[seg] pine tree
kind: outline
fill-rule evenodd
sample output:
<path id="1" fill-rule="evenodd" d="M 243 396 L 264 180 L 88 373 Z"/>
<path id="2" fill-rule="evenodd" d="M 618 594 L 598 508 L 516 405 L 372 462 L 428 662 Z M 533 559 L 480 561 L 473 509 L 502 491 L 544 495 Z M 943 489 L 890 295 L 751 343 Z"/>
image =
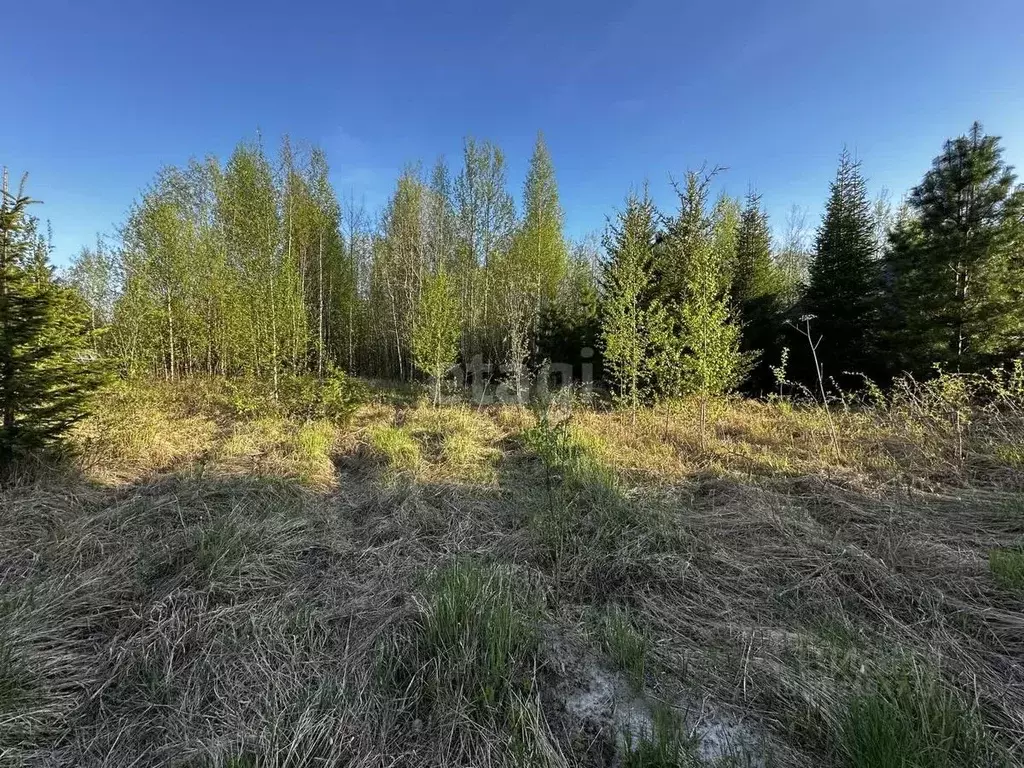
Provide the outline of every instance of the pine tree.
<path id="1" fill-rule="evenodd" d="M 431 379 L 435 407 L 440 401 L 442 383 L 445 375 L 457 361 L 460 326 L 455 292 L 447 273 L 442 270 L 426 279 L 414 322 L 411 337 L 411 351 L 414 364 Z"/>
<path id="2" fill-rule="evenodd" d="M 5 169 L 0 197 L 0 420 L 0 473 L 8 473 L 17 461 L 29 454 L 53 446 L 74 423 L 84 416 L 87 397 L 99 382 L 94 368 L 85 360 L 88 322 L 83 305 L 71 291 L 51 281 L 48 264 L 32 259 L 34 234 L 27 221 L 26 208 L 32 201 L 20 191 L 17 195 L 9 193 Z"/>
<path id="3" fill-rule="evenodd" d="M 748 195 L 740 219 L 737 238 L 735 268 L 733 273 L 732 294 L 733 305 L 742 322 L 741 348 L 751 367 L 746 383 L 752 393 L 765 393 L 772 385 L 771 364 L 779 359 L 781 348 L 780 342 L 783 320 L 782 302 L 783 278 L 772 256 L 771 234 L 767 215 L 762 208 L 760 195 L 752 191 Z"/>
<path id="4" fill-rule="evenodd" d="M 650 335 L 652 314 L 661 311 L 646 304 L 646 298 L 651 286 L 654 243 L 657 235 L 656 211 L 645 187 L 642 195 L 629 195 L 624 208 L 606 234 L 604 243 L 609 257 L 604 267 L 601 315 L 601 338 L 605 367 L 616 386 L 618 401 L 629 408 L 634 422 L 650 381 L 652 340 Z"/>
<path id="5" fill-rule="evenodd" d="M 977 122 L 967 135 L 946 142 L 942 153 L 909 198 L 909 209 L 893 232 L 886 261 L 890 297 L 897 321 L 891 340 L 903 368 L 923 376 L 934 363 L 956 371 L 975 371 L 1004 361 L 1024 348 L 1024 259 L 1021 248 L 1021 215 L 1024 210 L 1024 190 L 1016 186 L 1012 168 L 1004 163 L 998 137 L 985 135 Z"/>
<path id="6" fill-rule="evenodd" d="M 829 201 L 816 240 L 814 257 L 809 270 L 809 283 L 804 299 L 802 314 L 814 316 L 813 326 L 822 339 L 818 354 L 825 379 L 849 372 L 877 377 L 884 364 L 879 358 L 879 335 L 881 274 L 874 239 L 874 221 L 864 179 L 857 164 L 844 149 L 835 178 L 831 185 Z M 812 364 L 805 363 L 803 375 L 810 380 L 816 380 Z"/>

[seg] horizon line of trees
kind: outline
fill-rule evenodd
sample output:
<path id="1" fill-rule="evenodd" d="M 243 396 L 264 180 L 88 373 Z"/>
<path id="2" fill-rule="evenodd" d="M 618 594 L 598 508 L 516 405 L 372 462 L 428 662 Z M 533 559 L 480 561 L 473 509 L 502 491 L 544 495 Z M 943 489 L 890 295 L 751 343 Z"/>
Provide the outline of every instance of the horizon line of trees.
<path id="1" fill-rule="evenodd" d="M 610 222 L 601 243 L 567 241 L 553 163 L 541 135 L 537 138 L 518 210 L 508 188 L 505 157 L 498 146 L 466 138 L 460 166 L 453 172 L 442 158 L 427 173 L 418 165 L 405 169 L 376 221 L 352 201 L 342 206 L 329 182 L 327 159 L 319 148 L 295 149 L 287 138 L 271 159 L 259 143 L 241 143 L 225 164 L 211 158 L 161 170 L 130 211 L 116 244 L 82 249 L 66 275 L 86 303 L 96 348 L 126 375 L 150 374 L 173 379 L 199 374 L 260 377 L 276 383 L 280 375 L 332 371 L 389 379 L 436 378 L 456 364 L 489 381 L 499 377 L 521 400 L 545 361 L 592 366 L 627 406 L 690 393 L 706 397 L 736 388 L 754 396 L 774 391 L 783 379 L 815 387 L 818 378 L 853 387 L 861 375 L 883 385 L 898 374 L 926 377 L 936 370 L 976 372 L 1018 360 L 1024 347 L 1024 191 L 1003 158 L 1000 142 L 975 123 L 967 134 L 947 141 L 920 183 L 895 210 L 883 196 L 872 202 L 859 164 L 844 150 L 812 245 L 796 227 L 777 245 L 759 195 L 709 197 L 716 168 L 690 172 L 675 188 L 678 202 L 674 211 L 658 211 L 645 187 L 631 192 Z M 821 338 L 815 362 L 800 331 L 809 325 L 813 338 Z"/>

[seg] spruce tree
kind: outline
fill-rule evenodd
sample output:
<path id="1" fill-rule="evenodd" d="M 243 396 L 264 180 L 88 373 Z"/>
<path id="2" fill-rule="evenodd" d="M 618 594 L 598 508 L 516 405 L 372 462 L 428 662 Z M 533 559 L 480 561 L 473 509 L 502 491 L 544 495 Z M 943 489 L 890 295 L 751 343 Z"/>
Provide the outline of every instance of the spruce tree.
<path id="1" fill-rule="evenodd" d="M 715 246 L 721 240 L 714 237 L 714 224 L 705 211 L 709 176 L 689 171 L 684 189 L 680 193 L 681 210 L 678 220 L 686 225 L 675 230 L 670 241 L 672 249 L 680 254 L 679 261 L 685 265 L 684 300 L 679 309 L 679 333 L 684 351 L 680 360 L 684 387 L 698 398 L 701 441 L 705 441 L 710 402 L 735 386 L 742 372 L 742 357 L 739 350 L 740 330 L 731 317 L 729 292 L 722 287 L 723 262 L 729 257 Z"/>
<path id="2" fill-rule="evenodd" d="M 772 387 L 771 366 L 778 361 L 781 349 L 780 341 L 783 321 L 782 300 L 783 278 L 772 256 L 771 234 L 767 215 L 761 206 L 761 196 L 752 191 L 748 194 L 740 219 L 737 238 L 735 267 L 733 271 L 732 294 L 733 305 L 742 320 L 741 350 L 752 366 L 747 379 L 747 388 L 754 393 L 764 393 Z"/>
<path id="3" fill-rule="evenodd" d="M 657 230 L 655 209 L 646 189 L 641 195 L 629 195 L 624 209 L 605 235 L 605 246 L 608 256 L 603 275 L 601 316 L 602 320 L 601 339 L 605 367 L 615 386 L 618 401 L 629 408 L 635 423 L 636 414 L 650 383 L 652 342 L 650 334 L 652 313 L 659 312 L 657 302 L 653 307 L 646 302 L 652 279 L 653 251 Z"/>
<path id="4" fill-rule="evenodd" d="M 85 401 L 98 380 L 85 348 L 88 322 L 83 302 L 76 302 L 73 292 L 51 281 L 49 267 L 41 273 L 38 259 L 33 258 L 34 234 L 25 211 L 32 201 L 20 190 L 16 195 L 8 192 L 5 170 L 0 199 L 0 420 L 0 473 L 7 474 L 18 460 L 54 446 L 73 424 L 85 415 Z"/>
<path id="5" fill-rule="evenodd" d="M 860 166 L 844 149 L 830 193 L 825 213 L 817 234 L 814 257 L 809 269 L 809 284 L 804 297 L 802 314 L 814 316 L 813 327 L 823 341 L 817 353 L 824 377 L 838 379 L 845 372 L 877 377 L 882 369 L 878 348 L 881 276 L 874 238 L 874 220 Z M 813 365 L 805 362 L 803 377 L 816 382 Z"/>
<path id="6" fill-rule="evenodd" d="M 890 340 L 902 368 L 923 376 L 935 363 L 949 370 L 974 371 L 1005 361 L 1024 347 L 1024 266 L 1021 246 L 1024 191 L 1015 186 L 1014 170 L 1003 161 L 998 137 L 985 135 L 977 122 L 967 135 L 946 142 L 944 149 L 909 199 L 909 209 L 893 231 L 885 263 L 896 322 Z"/>
<path id="7" fill-rule="evenodd" d="M 536 281 L 539 294 L 538 301 L 539 305 L 553 301 L 567 269 L 568 259 L 568 250 L 563 234 L 563 217 L 552 160 L 542 134 L 538 134 L 523 191 L 524 212 L 522 224 L 517 236 L 520 241 L 525 271 L 519 276 L 521 280 Z"/>

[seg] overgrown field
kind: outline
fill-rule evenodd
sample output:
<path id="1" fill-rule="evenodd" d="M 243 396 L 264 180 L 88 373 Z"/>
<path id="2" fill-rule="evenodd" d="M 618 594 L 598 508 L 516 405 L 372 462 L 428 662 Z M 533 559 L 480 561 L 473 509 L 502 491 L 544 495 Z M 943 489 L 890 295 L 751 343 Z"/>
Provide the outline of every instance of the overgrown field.
<path id="1" fill-rule="evenodd" d="M 720 404 L 706 440 L 698 434 L 696 409 L 683 402 L 638 415 L 554 405 L 546 408 L 442 406 L 381 390 L 337 410 L 262 407 L 239 386 L 192 382 L 112 388 L 74 438 L 80 450 L 73 469 L 44 471 L 0 492 L 0 762 L 7 765 L 332 766 L 998 766 L 1023 764 L 1024 742 L 1024 421 L 1013 407 L 969 407 L 948 391 L 918 389 L 884 405 L 833 408 L 834 434 L 822 407 L 740 401 Z"/>

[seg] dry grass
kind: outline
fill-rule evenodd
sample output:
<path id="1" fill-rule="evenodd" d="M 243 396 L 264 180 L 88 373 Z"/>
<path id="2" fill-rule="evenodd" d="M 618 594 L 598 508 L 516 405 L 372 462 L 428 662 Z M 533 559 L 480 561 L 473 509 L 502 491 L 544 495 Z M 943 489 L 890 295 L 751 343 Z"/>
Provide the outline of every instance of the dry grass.
<path id="1" fill-rule="evenodd" d="M 136 766 L 716 765 L 1009 766 L 1024 748 L 1024 601 L 1020 573 L 1024 486 L 1012 446 L 1023 433 L 1015 422 L 979 412 L 968 423 L 896 409 L 837 410 L 841 454 L 834 455 L 821 412 L 784 403 L 733 402 L 721 405 L 713 437 L 703 452 L 688 404 L 641 414 L 636 427 L 617 413 L 580 411 L 561 423 L 520 408 L 429 407 L 379 395 L 343 423 L 239 410 L 243 392 L 163 386 L 115 390 L 77 436 L 83 448 L 80 468 L 0 491 L 0 764 Z"/>

